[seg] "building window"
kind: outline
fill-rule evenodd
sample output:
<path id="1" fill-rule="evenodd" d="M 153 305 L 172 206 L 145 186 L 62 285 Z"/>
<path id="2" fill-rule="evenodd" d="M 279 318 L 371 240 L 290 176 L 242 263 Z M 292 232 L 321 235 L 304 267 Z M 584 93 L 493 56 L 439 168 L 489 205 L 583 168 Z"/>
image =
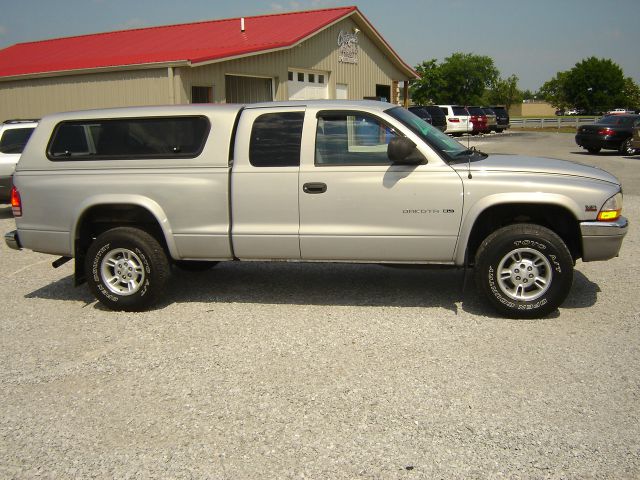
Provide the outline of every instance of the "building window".
<path id="1" fill-rule="evenodd" d="M 259 167 L 282 167 L 299 166 L 300 162 L 301 141 L 304 112 L 284 112 L 264 114 L 258 117 L 253 124 L 250 141 L 249 159 L 252 166 Z"/>
<path id="2" fill-rule="evenodd" d="M 207 103 L 213 103 L 213 87 L 192 86 L 192 104 Z"/>
<path id="3" fill-rule="evenodd" d="M 304 73 L 300 72 L 297 73 L 297 78 L 299 82 L 304 82 Z"/>
<path id="4" fill-rule="evenodd" d="M 288 74 L 288 79 L 289 81 L 293 81 L 294 78 L 293 71 L 289 71 Z"/>
<path id="5" fill-rule="evenodd" d="M 308 81 L 311 83 L 315 83 L 315 74 L 308 74 Z"/>
<path id="6" fill-rule="evenodd" d="M 318 77 L 318 83 L 323 84 L 325 83 L 325 76 L 321 74 L 319 74 Z"/>

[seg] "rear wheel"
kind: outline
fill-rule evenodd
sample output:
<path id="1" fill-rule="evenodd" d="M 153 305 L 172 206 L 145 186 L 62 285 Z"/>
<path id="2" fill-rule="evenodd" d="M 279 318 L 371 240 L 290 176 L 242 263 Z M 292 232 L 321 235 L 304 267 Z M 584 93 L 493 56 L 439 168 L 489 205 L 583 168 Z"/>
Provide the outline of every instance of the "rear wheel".
<path id="1" fill-rule="evenodd" d="M 516 318 L 539 318 L 547 315 L 558 308 L 568 295 L 573 279 L 573 260 L 569 251 L 562 239 L 552 231 L 542 226 L 530 224 L 517 224 L 504 227 L 491 234 L 483 241 L 476 255 L 475 276 L 478 287 L 496 310 L 507 317 Z"/>
<path id="2" fill-rule="evenodd" d="M 587 151 L 590 153 L 595 154 L 600 152 L 601 150 L 601 148 L 599 147 L 587 147 Z"/>
<path id="3" fill-rule="evenodd" d="M 169 263 L 164 250 L 158 241 L 146 231 L 129 227 L 119 227 L 107 231 L 98 236 L 87 251 L 85 267 L 88 285 L 97 300 L 111 310 L 132 311 L 144 311 L 157 302 L 163 293 L 170 273 Z"/>
<path id="4" fill-rule="evenodd" d="M 620 147 L 619 150 L 621 154 L 630 156 L 635 154 L 636 153 L 636 149 L 632 146 L 632 138 L 629 138 L 623 142 Z"/>

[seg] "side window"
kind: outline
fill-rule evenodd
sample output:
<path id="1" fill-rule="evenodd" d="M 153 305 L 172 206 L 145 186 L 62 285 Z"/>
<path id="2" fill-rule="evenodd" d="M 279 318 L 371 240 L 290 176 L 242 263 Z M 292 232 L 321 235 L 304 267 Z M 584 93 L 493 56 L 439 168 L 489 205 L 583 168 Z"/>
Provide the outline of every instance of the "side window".
<path id="1" fill-rule="evenodd" d="M 204 147 L 210 128 L 209 120 L 204 117 L 174 117 L 170 118 L 140 118 L 83 120 L 62 122 L 55 129 L 47 151 L 49 159 L 56 161 L 77 160 L 167 158 L 194 158 L 199 155 Z"/>
<path id="2" fill-rule="evenodd" d="M 17 128 L 13 129 L 7 129 L 2 135 L 0 139 L 0 152 L 7 154 L 18 154 L 22 152 L 34 129 L 32 128 Z"/>
<path id="3" fill-rule="evenodd" d="M 316 141 L 315 164 L 319 166 L 336 165 L 387 165 L 392 164 L 387 155 L 387 145 L 396 135 L 395 131 L 377 118 L 366 114 L 327 113 L 319 115 L 316 134 Z"/>
<path id="4" fill-rule="evenodd" d="M 252 166 L 259 167 L 282 167 L 299 166 L 300 160 L 301 141 L 304 116 L 304 112 L 280 112 L 263 114 L 255 120 L 252 128 L 249 151 L 249 159 Z"/>

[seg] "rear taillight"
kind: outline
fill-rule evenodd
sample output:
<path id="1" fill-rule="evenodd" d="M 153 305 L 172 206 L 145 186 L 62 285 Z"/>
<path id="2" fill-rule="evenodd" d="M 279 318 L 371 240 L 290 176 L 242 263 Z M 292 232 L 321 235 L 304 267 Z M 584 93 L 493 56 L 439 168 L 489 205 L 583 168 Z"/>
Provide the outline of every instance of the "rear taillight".
<path id="1" fill-rule="evenodd" d="M 12 212 L 14 217 L 22 217 L 22 211 L 21 198 L 19 192 L 14 185 L 11 192 L 11 198 Z"/>
<path id="2" fill-rule="evenodd" d="M 598 131 L 598 134 L 601 135 L 605 136 L 614 135 L 615 131 L 610 128 L 603 128 Z"/>
<path id="3" fill-rule="evenodd" d="M 448 121 L 450 122 L 459 123 L 460 121 L 460 119 L 458 118 L 449 118 Z"/>

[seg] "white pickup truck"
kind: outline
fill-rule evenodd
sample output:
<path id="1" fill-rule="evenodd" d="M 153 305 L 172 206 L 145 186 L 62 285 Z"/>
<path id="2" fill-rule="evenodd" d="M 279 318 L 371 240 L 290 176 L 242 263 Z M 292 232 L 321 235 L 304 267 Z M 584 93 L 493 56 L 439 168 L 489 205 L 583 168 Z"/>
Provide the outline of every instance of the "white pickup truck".
<path id="1" fill-rule="evenodd" d="M 379 102 L 318 101 L 238 105 L 201 105 L 116 109 L 54 114 L 42 119 L 26 147 L 15 172 L 12 203 L 17 229 L 4 235 L 8 245 L 62 256 L 54 266 L 74 257 L 76 285 L 86 280 L 98 300 L 111 309 L 134 311 L 150 308 L 164 294 L 173 264 L 187 268 L 207 268 L 220 261 L 300 261 L 432 264 L 474 268 L 479 289 L 501 314 L 521 318 L 546 316 L 561 304 L 571 289 L 575 261 L 605 260 L 617 256 L 629 224 L 622 214 L 621 182 L 604 170 L 554 159 L 486 154 L 467 148 L 401 107 Z"/>

